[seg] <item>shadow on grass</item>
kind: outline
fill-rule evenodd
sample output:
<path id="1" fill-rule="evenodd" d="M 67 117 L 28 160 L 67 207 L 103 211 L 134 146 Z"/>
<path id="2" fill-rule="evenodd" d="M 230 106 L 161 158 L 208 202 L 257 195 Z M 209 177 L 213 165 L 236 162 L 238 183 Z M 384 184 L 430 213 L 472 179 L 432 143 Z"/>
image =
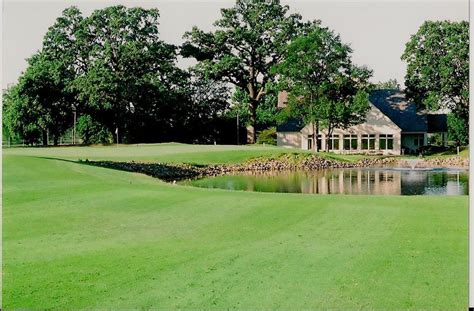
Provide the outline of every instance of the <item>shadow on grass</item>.
<path id="1" fill-rule="evenodd" d="M 81 160 L 72 160 L 50 157 L 36 157 L 43 159 L 61 161 L 72 163 L 106 168 L 136 173 L 140 173 L 166 181 L 181 180 L 179 179 L 194 178 L 200 176 L 204 173 L 205 167 L 196 165 L 176 164 L 176 165 L 157 163 L 140 163 L 132 162 L 97 161 Z"/>

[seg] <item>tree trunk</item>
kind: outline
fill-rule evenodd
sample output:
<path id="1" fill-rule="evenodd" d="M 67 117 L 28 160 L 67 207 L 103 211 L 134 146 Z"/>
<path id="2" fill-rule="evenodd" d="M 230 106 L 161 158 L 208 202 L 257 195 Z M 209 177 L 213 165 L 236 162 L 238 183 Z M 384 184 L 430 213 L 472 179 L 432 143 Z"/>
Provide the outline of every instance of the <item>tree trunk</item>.
<path id="1" fill-rule="evenodd" d="M 247 144 L 255 144 L 256 140 L 256 137 L 255 130 L 254 126 L 250 125 L 249 125 L 246 127 L 247 131 Z"/>
<path id="2" fill-rule="evenodd" d="M 250 144 L 255 144 L 256 142 L 256 125 L 257 121 L 256 110 L 257 106 L 255 102 L 255 100 L 251 100 L 250 107 L 250 124 L 247 128 L 247 143 Z"/>
<path id="3" fill-rule="evenodd" d="M 318 143 L 319 131 L 319 120 L 317 120 L 316 123 L 316 129 L 315 140 L 316 152 L 319 152 L 320 151 L 320 147 Z"/>
<path id="4" fill-rule="evenodd" d="M 318 143 L 319 127 L 319 122 L 318 120 L 312 122 L 313 140 L 313 149 L 316 153 L 317 152 L 320 150 Z"/>
<path id="5" fill-rule="evenodd" d="M 42 144 L 45 146 L 49 145 L 48 144 L 48 138 L 47 131 L 43 130 L 42 133 Z"/>
<path id="6" fill-rule="evenodd" d="M 326 134 L 326 138 L 325 151 L 328 152 L 329 152 L 329 143 L 331 140 L 331 145 L 332 143 L 330 134 L 329 136 L 329 131 L 327 135 Z"/>
<path id="7" fill-rule="evenodd" d="M 329 145 L 328 141 L 331 141 L 332 149 L 334 149 L 333 142 L 331 139 L 333 131 L 334 130 L 332 126 L 330 125 L 328 126 L 328 130 L 327 134 L 328 133 L 326 137 L 326 144 L 325 148 L 326 152 L 329 152 Z"/>

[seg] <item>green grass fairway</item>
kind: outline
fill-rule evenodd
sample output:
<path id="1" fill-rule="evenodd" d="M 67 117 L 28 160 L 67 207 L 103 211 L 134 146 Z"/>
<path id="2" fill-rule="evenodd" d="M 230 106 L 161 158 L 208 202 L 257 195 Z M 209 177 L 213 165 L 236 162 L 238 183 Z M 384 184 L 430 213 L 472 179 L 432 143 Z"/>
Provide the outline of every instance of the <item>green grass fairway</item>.
<path id="1" fill-rule="evenodd" d="M 167 143 L 165 144 L 151 144 L 129 145 L 107 146 L 77 147 L 17 148 L 8 148 L 4 149 L 4 154 L 11 155 L 23 155 L 43 157 L 50 157 L 63 159 L 78 160 L 78 159 L 124 161 L 154 161 L 174 163 L 209 164 L 236 163 L 260 156 L 275 157 L 287 153 L 309 154 L 312 152 L 306 150 L 282 148 L 269 145 L 264 146 L 260 145 L 249 146 L 221 145 L 193 145 L 174 143 Z M 324 152 L 320 152 L 318 155 L 325 158 L 342 161 L 356 161 L 366 157 L 363 155 L 342 155 Z"/>
<path id="2" fill-rule="evenodd" d="M 168 184 L 147 176 L 46 158 L 51 157 L 70 159 L 85 158 L 160 160 L 207 163 L 241 161 L 250 156 L 282 151 L 277 148 L 240 147 L 240 153 L 229 146 L 154 145 L 156 146 L 24 149 L 4 149 L 3 168 L 3 309 L 281 309 L 290 310 L 313 309 L 408 309 L 465 310 L 467 306 L 468 258 L 468 197 L 326 196 L 240 192 L 195 188 Z"/>

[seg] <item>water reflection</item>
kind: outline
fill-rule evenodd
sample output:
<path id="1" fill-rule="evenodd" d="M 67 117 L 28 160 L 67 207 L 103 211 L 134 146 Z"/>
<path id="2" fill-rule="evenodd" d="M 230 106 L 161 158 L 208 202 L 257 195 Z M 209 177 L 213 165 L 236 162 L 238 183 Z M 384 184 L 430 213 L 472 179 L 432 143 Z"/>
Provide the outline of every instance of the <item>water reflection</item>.
<path id="1" fill-rule="evenodd" d="M 358 169 L 331 169 L 308 172 L 258 172 L 234 174 L 186 181 L 181 183 L 202 187 L 265 192 L 303 193 L 318 194 L 362 194 L 385 195 L 464 195 L 468 194 L 468 173 L 464 170 L 436 169 L 415 170 L 405 169 L 376 169 L 360 168 Z"/>

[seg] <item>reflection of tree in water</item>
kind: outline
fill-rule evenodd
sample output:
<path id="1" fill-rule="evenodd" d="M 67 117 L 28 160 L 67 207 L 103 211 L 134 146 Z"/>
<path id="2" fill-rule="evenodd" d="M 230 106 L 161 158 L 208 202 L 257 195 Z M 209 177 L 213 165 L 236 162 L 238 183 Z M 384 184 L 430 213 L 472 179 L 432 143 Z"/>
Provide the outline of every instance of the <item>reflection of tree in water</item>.
<path id="1" fill-rule="evenodd" d="M 428 181 L 428 176 L 427 171 L 407 170 L 401 172 L 402 176 L 401 181 L 401 193 L 404 195 L 414 195 L 421 194 L 425 193 L 425 189 Z"/>

